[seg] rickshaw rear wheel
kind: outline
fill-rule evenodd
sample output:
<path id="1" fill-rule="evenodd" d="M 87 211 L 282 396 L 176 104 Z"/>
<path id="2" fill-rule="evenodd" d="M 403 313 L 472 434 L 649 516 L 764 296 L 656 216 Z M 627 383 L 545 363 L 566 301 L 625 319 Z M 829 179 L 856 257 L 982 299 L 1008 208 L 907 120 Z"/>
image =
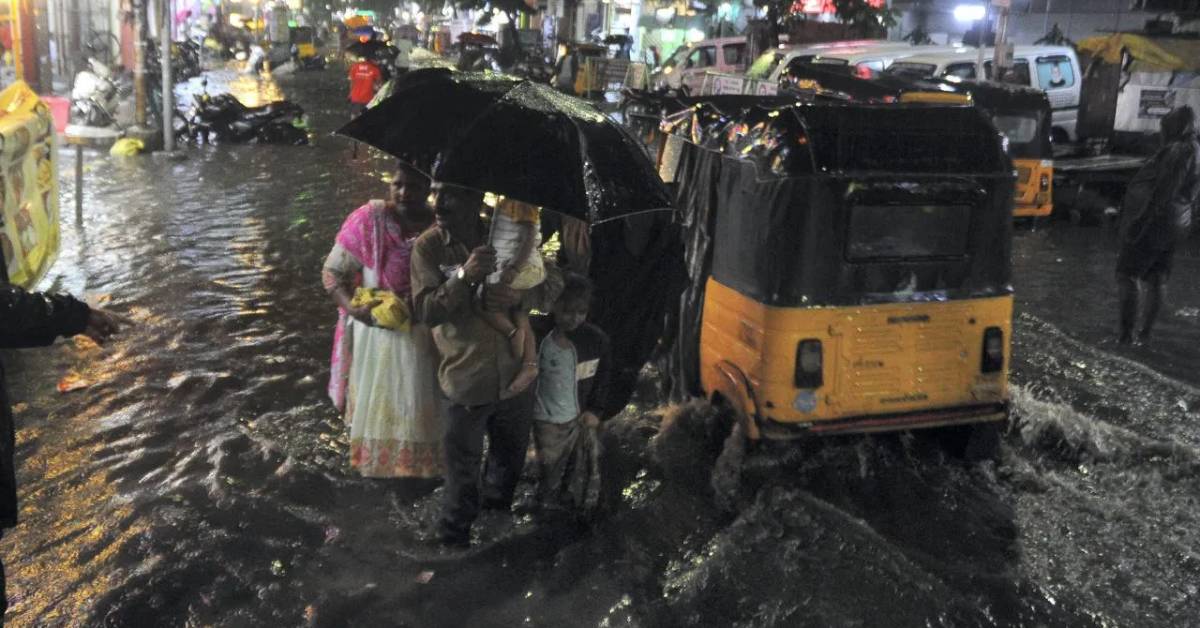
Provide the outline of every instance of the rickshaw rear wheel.
<path id="1" fill-rule="evenodd" d="M 700 491 L 707 491 L 711 483 L 711 475 L 716 460 L 721 452 L 726 433 L 721 430 L 720 410 L 704 400 L 698 399 L 670 409 L 664 417 L 658 433 L 651 442 L 651 455 L 667 481 L 688 486 Z"/>
<path id="2" fill-rule="evenodd" d="M 972 424 L 963 456 L 969 462 L 980 462 L 990 460 L 996 460 L 999 456 L 1002 424 L 998 422 Z"/>
<path id="3" fill-rule="evenodd" d="M 940 428 L 939 441 L 946 452 L 951 456 L 971 463 L 989 460 L 995 460 L 999 455 L 1001 436 L 1001 422 L 988 422 Z"/>
<path id="4" fill-rule="evenodd" d="M 744 427 L 741 422 L 736 420 L 733 411 L 722 412 L 717 416 L 728 416 L 732 421 L 732 427 L 723 443 L 721 451 L 714 464 L 711 476 L 711 485 L 716 506 L 724 512 L 731 513 L 739 510 L 748 496 L 744 484 L 743 472 L 750 443 Z"/>

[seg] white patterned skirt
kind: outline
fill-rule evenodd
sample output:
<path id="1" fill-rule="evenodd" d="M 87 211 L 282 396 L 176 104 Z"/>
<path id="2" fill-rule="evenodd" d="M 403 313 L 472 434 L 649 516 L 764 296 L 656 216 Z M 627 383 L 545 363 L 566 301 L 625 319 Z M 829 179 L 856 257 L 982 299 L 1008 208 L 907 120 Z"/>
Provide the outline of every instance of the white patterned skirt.
<path id="1" fill-rule="evenodd" d="M 437 356 L 428 327 L 414 324 L 410 333 L 371 327 L 351 318 L 351 362 L 348 379 L 345 417 L 350 429 L 350 463 L 365 477 L 408 477 L 427 478 L 441 476 L 443 465 L 444 405 L 436 379 Z"/>

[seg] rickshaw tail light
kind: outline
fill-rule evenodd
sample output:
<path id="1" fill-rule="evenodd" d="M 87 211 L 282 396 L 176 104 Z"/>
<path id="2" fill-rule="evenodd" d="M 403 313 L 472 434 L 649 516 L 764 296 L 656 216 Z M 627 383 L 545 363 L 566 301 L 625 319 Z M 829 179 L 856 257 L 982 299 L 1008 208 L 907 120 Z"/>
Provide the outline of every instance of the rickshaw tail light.
<path id="1" fill-rule="evenodd" d="M 984 331 L 981 364 L 981 372 L 985 373 L 996 372 L 1002 370 L 1004 363 L 1004 344 L 1003 331 L 998 327 L 989 327 Z"/>
<path id="2" fill-rule="evenodd" d="M 1048 191 L 1050 184 L 1050 180 L 1047 174 L 1044 173 L 1040 175 L 1040 189 L 1043 191 Z"/>
<path id="3" fill-rule="evenodd" d="M 821 341 L 816 339 L 806 339 L 799 342 L 796 356 L 795 379 L 795 387 L 800 388 L 819 388 L 823 383 L 823 354 Z"/>

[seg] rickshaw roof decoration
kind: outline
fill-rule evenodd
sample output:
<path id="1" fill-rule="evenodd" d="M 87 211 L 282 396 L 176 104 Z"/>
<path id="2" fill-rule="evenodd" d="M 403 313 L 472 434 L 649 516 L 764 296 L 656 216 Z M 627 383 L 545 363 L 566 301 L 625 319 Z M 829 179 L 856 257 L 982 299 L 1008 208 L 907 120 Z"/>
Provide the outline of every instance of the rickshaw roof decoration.
<path id="1" fill-rule="evenodd" d="M 935 78 L 918 78 L 899 75 L 879 74 L 867 78 L 854 72 L 854 68 L 842 66 L 825 66 L 814 64 L 796 64 L 785 70 L 784 78 L 791 77 L 795 83 L 814 82 L 818 94 L 840 99 L 873 102 L 898 102 L 903 95 L 918 92 L 967 96 L 982 108 L 994 110 L 1050 111 L 1049 99 L 1044 91 L 1028 86 L 998 82 L 965 80 L 957 77 Z"/>
<path id="2" fill-rule="evenodd" d="M 796 102 L 780 105 L 780 99 L 744 96 L 702 100 L 663 121 L 663 130 L 710 151 L 756 163 L 759 178 L 773 178 L 867 172 L 888 172 L 1008 176 L 1012 167 L 1003 149 L 1003 140 L 980 111 L 971 106 L 919 104 L 842 104 L 823 102 Z"/>

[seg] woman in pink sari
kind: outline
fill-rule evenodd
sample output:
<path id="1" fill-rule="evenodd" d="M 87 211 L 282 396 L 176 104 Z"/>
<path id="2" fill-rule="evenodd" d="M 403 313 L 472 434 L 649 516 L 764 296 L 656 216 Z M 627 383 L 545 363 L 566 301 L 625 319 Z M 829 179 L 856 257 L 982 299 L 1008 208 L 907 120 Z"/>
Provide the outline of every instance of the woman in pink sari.
<path id="1" fill-rule="evenodd" d="M 432 212 L 426 202 L 430 183 L 424 175 L 402 164 L 394 175 L 389 200 L 373 200 L 349 214 L 323 267 L 322 282 L 340 310 L 335 334 L 329 393 L 350 427 L 351 463 L 364 477 L 399 477 L 428 478 L 442 475 L 443 413 L 436 382 L 436 356 L 428 328 L 414 322 L 407 331 L 378 327 L 371 313 L 372 303 L 357 308 L 351 303 L 356 287 L 385 289 L 406 303 L 410 302 L 410 258 L 413 242 L 432 223 Z"/>

